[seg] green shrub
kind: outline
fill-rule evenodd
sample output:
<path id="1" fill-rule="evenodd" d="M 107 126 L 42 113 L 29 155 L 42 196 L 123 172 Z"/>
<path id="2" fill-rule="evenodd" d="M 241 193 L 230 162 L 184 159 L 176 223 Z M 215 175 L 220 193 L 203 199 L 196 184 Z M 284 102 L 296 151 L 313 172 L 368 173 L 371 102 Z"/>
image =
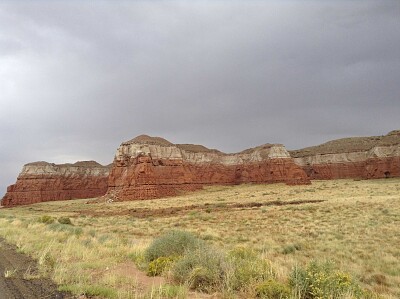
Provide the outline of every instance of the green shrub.
<path id="1" fill-rule="evenodd" d="M 149 276 L 156 276 L 160 275 L 165 271 L 171 268 L 172 264 L 178 259 L 175 257 L 160 257 L 148 263 L 147 274 Z"/>
<path id="2" fill-rule="evenodd" d="M 319 263 L 312 261 L 305 270 L 296 266 L 292 272 L 290 278 L 290 283 L 301 299 L 327 298 L 332 299 L 337 298 L 341 298 L 346 294 L 350 294 L 356 298 L 363 298 L 364 292 L 348 273 L 342 272 L 335 269 L 333 263 L 329 262 Z"/>
<path id="3" fill-rule="evenodd" d="M 187 284 L 190 288 L 198 291 L 207 292 L 219 291 L 223 289 L 228 269 L 228 263 L 223 253 L 209 246 L 203 245 L 193 250 L 187 251 L 183 257 L 175 263 L 175 264 L 172 268 L 172 276 L 175 281 L 182 284 Z"/>
<path id="4" fill-rule="evenodd" d="M 46 215 L 44 215 L 38 218 L 38 222 L 42 223 L 49 224 L 53 223 L 55 219 L 53 217 Z"/>
<path id="5" fill-rule="evenodd" d="M 69 217 L 60 217 L 59 216 L 58 221 L 60 224 L 72 225 L 72 223 Z"/>
<path id="6" fill-rule="evenodd" d="M 229 252 L 229 259 L 232 266 L 233 270 L 230 274 L 228 282 L 230 288 L 234 290 L 238 290 L 247 288 L 251 288 L 251 285 L 258 282 L 264 281 L 268 279 L 272 276 L 272 270 L 270 264 L 267 260 L 262 259 L 251 249 L 244 247 L 239 247 Z"/>
<path id="7" fill-rule="evenodd" d="M 159 258 L 160 257 L 182 256 L 185 252 L 187 250 L 195 248 L 200 245 L 203 241 L 202 241 L 189 232 L 183 231 L 174 230 L 167 233 L 159 237 L 152 242 L 145 252 L 145 259 L 150 262 Z"/>
<path id="8" fill-rule="evenodd" d="M 260 284 L 256 287 L 256 297 L 258 298 L 273 299 L 288 299 L 291 293 L 290 288 L 286 285 L 278 282 L 274 280 L 269 280 Z"/>

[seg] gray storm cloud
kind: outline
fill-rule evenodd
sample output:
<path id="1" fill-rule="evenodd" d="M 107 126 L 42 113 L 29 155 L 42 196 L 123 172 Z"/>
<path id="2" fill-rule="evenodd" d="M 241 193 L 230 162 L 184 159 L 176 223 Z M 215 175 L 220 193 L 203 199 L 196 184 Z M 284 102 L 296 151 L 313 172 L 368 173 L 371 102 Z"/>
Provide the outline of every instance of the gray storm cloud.
<path id="1" fill-rule="evenodd" d="M 114 151 L 121 142 L 143 133 L 164 137 L 175 143 L 198 143 L 230 153 L 264 143 L 282 143 L 292 149 L 318 144 L 331 139 L 350 136 L 381 135 L 399 127 L 400 103 L 400 1 L 39 1 L 3 1 L 0 5 L 0 162 L 2 169 L 0 176 L 0 193 L 4 193 L 6 186 L 12 183 L 24 163 L 40 160 L 59 163 L 92 158 L 104 164 L 112 162 Z"/>

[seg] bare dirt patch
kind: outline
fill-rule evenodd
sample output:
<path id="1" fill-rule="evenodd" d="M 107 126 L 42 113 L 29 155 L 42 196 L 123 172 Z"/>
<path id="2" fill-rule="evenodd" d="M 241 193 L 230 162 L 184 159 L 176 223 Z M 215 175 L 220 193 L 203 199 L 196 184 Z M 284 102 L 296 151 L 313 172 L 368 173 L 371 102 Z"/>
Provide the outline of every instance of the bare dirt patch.
<path id="1" fill-rule="evenodd" d="M 74 298 L 71 295 L 57 291 L 57 285 L 49 279 L 41 278 L 38 273 L 36 266 L 36 261 L 16 251 L 16 247 L 8 244 L 4 240 L 0 238 L 0 299 L 35 299 L 39 298 L 58 299 Z"/>
<path id="2" fill-rule="evenodd" d="M 136 265 L 132 262 L 125 262 L 127 263 L 120 264 L 114 267 L 110 270 L 123 276 L 132 278 L 132 281 L 134 281 L 140 291 L 148 291 L 154 288 L 158 289 L 166 282 L 164 278 L 159 276 L 153 277 L 149 277 L 143 272 L 138 269 Z"/>

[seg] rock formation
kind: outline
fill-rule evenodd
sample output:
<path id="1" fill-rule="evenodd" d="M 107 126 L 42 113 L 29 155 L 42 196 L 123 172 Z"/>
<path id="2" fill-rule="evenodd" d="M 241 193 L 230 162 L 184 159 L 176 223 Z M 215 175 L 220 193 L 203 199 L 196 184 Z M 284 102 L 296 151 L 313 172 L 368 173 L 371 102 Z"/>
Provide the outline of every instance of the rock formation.
<path id="1" fill-rule="evenodd" d="M 103 166 L 94 161 L 86 161 L 82 162 L 77 162 L 73 164 L 63 164 L 59 165 L 45 162 L 37 162 L 26 164 L 19 175 L 15 184 L 8 187 L 6 195 L 3 198 L 1 204 L 7 207 L 47 201 L 63 200 L 83 198 L 90 198 L 100 196 L 106 193 L 108 184 L 107 183 L 110 166 Z"/>
<path id="2" fill-rule="evenodd" d="M 173 144 L 166 140 L 158 137 L 152 137 L 141 135 L 127 142 L 122 143 L 116 153 L 112 169 L 110 173 L 108 194 L 117 200 L 127 200 L 156 198 L 176 195 L 183 191 L 189 191 L 198 189 L 205 185 L 222 184 L 261 183 L 274 183 L 281 182 L 289 184 L 306 184 L 310 182 L 303 169 L 296 165 L 282 144 L 267 144 L 235 154 L 227 154 L 198 145 L 178 144 Z"/>
<path id="3" fill-rule="evenodd" d="M 311 179 L 327 179 L 358 178 L 362 179 L 400 177 L 400 130 L 390 132 L 384 136 L 347 138 L 335 140 L 320 145 L 288 152 L 282 144 L 266 144 L 234 154 L 228 154 L 199 145 L 185 144 L 174 144 L 162 138 L 142 135 L 121 144 L 116 153 L 112 166 L 103 166 L 93 161 L 57 165 L 44 162 L 38 162 L 26 164 L 14 185 L 9 186 L 1 204 L 6 207 L 47 201 L 97 197 L 105 194 L 108 200 L 129 200 L 158 198 L 177 195 L 183 191 L 190 191 L 199 189 L 206 185 L 228 185 L 244 183 L 266 183 L 309 184 Z"/>
<path id="4" fill-rule="evenodd" d="M 400 130 L 390 132 L 384 136 L 362 137 L 347 138 L 330 141 L 320 145 L 293 151 L 289 151 L 296 164 L 302 167 L 310 179 L 330 179 L 353 178 L 368 179 L 377 178 L 400 177 Z"/>

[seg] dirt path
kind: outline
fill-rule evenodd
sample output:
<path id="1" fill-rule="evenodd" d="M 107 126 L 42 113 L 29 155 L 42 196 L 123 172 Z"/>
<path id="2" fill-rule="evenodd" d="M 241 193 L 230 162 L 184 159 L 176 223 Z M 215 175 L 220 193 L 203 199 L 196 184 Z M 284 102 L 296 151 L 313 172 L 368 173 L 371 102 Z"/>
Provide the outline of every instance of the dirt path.
<path id="1" fill-rule="evenodd" d="M 64 293 L 58 292 L 56 284 L 49 279 L 39 277 L 36 266 L 36 261 L 35 261 L 27 256 L 17 252 L 15 247 L 6 243 L 5 240 L 0 238 L 0 299 L 62 299 L 73 298 L 72 296 Z"/>
<path id="2" fill-rule="evenodd" d="M 0 238 L 0 299 L 79 299 L 98 298 L 96 297 L 87 297 L 83 295 L 77 297 L 66 293 L 57 291 L 57 285 L 49 279 L 39 277 L 36 265 L 36 261 L 25 255 L 17 252 L 15 246 L 6 243 L 4 239 Z M 145 273 L 141 271 L 131 262 L 114 266 L 110 271 L 120 272 L 129 277 L 137 283 L 139 294 L 146 294 L 154 288 L 155 292 L 167 281 L 162 277 L 148 277 Z M 219 298 L 212 295 L 190 292 L 189 291 L 188 298 L 203 299 L 212 299 Z"/>

